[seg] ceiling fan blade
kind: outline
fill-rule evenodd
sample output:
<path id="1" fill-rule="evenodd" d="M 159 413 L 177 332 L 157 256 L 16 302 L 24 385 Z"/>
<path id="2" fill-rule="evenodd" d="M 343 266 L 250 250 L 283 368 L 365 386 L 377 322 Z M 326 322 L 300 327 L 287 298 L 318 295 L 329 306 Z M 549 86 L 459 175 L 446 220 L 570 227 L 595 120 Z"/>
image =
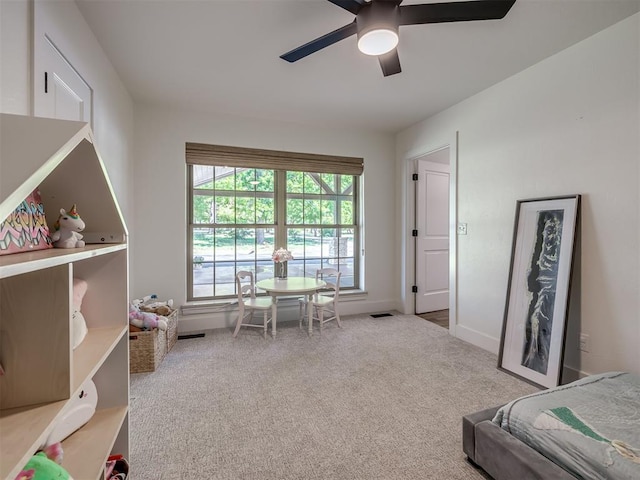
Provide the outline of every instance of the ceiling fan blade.
<path id="1" fill-rule="evenodd" d="M 357 28 L 355 20 L 353 22 L 311 41 L 280 56 L 280 58 L 292 63 L 335 43 L 357 33 Z"/>
<path id="2" fill-rule="evenodd" d="M 397 49 L 394 49 L 389 52 L 385 54 L 378 56 L 379 61 L 384 77 L 396 74 L 401 72 L 400 62 Z"/>
<path id="3" fill-rule="evenodd" d="M 332 3 L 356 15 L 357 15 L 360 10 L 366 3 L 364 0 L 328 0 Z"/>
<path id="4" fill-rule="evenodd" d="M 516 0 L 474 0 L 468 1 L 439 3 L 401 6 L 399 25 L 405 25 L 466 21 L 500 19 L 504 17 L 512 7 Z"/>

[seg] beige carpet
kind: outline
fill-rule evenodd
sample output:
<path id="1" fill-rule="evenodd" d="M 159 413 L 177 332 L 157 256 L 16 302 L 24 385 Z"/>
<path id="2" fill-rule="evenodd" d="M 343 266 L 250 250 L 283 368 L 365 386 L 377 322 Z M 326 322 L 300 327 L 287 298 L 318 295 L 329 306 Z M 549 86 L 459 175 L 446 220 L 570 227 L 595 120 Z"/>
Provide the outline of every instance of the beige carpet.
<path id="1" fill-rule="evenodd" d="M 155 373 L 131 375 L 131 476 L 132 480 L 216 479 L 223 480 L 440 479 L 481 479 L 485 477 L 467 462 L 461 448 L 461 416 L 537 390 L 533 387 L 496 369 L 496 356 L 450 336 L 446 330 L 412 315 L 399 315 L 374 319 L 368 316 L 344 317 L 342 330 L 334 322 L 327 324 L 323 335 L 310 338 L 294 323 L 280 325 L 277 339 L 263 339 L 258 329 L 243 329 L 236 340 L 228 329 L 209 331 L 204 338 L 179 341 Z"/>

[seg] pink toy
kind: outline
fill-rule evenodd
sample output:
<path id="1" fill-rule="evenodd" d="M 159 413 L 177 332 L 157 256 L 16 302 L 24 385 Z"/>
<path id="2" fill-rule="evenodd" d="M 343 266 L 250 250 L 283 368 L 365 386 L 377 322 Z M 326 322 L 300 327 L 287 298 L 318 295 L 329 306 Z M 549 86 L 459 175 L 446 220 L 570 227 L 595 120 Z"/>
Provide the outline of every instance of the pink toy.
<path id="1" fill-rule="evenodd" d="M 143 312 L 135 305 L 131 304 L 129 308 L 129 322 L 136 327 L 150 330 L 154 328 L 158 328 L 162 330 L 167 330 L 167 322 L 165 318 L 150 312 Z"/>

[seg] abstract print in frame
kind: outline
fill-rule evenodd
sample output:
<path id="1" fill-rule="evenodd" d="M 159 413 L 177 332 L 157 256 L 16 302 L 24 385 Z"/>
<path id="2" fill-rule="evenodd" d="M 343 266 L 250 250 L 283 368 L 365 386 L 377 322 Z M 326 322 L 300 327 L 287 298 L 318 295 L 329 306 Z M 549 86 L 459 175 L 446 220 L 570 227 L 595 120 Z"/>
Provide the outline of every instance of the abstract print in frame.
<path id="1" fill-rule="evenodd" d="M 559 385 L 562 369 L 564 345 L 575 241 L 579 222 L 580 195 L 524 200 L 517 202 L 508 289 L 498 363 L 498 368 L 504 370 L 540 387 L 550 388 Z"/>

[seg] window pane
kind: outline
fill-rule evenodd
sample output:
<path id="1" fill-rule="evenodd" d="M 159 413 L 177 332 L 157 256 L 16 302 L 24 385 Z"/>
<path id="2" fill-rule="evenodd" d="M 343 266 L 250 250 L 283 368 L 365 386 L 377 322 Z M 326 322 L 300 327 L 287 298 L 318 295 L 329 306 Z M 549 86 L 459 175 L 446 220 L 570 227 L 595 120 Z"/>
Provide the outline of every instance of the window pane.
<path id="1" fill-rule="evenodd" d="M 192 172 L 192 187 L 200 189 L 213 189 L 214 167 L 211 166 L 195 165 L 194 164 Z"/>
<path id="2" fill-rule="evenodd" d="M 295 260 L 296 259 L 303 259 L 305 256 L 305 242 L 304 229 L 298 228 L 288 228 L 287 231 L 287 247 L 291 252 Z"/>
<path id="3" fill-rule="evenodd" d="M 193 260 L 194 268 L 200 268 L 203 262 L 212 260 L 213 258 L 214 243 L 213 238 L 213 230 L 206 228 L 194 228 L 193 230 L 192 244 Z"/>
<path id="4" fill-rule="evenodd" d="M 287 224 L 293 225 L 300 224 L 304 223 L 303 204 L 303 200 L 299 199 L 288 199 L 286 204 L 287 218 Z"/>
<path id="5" fill-rule="evenodd" d="M 250 270 L 254 263 L 253 261 L 256 255 L 256 246 L 255 229 L 237 229 L 236 234 L 236 257 L 239 269 L 246 270 Z M 244 262 L 250 260 L 249 264 Z"/>
<path id="6" fill-rule="evenodd" d="M 304 193 L 315 193 L 317 194 L 321 193 L 320 187 L 316 180 L 318 174 L 306 173 L 304 175 Z"/>
<path id="7" fill-rule="evenodd" d="M 352 194 L 352 189 L 354 176 L 341 175 L 340 177 L 341 181 L 341 193 L 345 194 L 348 193 Z"/>
<path id="8" fill-rule="evenodd" d="M 286 193 L 303 193 L 304 189 L 303 187 L 304 175 L 302 172 L 290 172 L 288 171 L 286 175 L 287 180 Z"/>
<path id="9" fill-rule="evenodd" d="M 346 258 L 341 261 L 338 268 L 342 273 L 340 284 L 340 288 L 351 288 L 355 287 L 354 266 L 354 258 Z"/>
<path id="10" fill-rule="evenodd" d="M 353 214 L 353 201 L 347 200 L 342 200 L 340 203 L 341 216 L 340 220 L 340 224 L 345 225 L 353 225 L 355 221 Z"/>
<path id="11" fill-rule="evenodd" d="M 210 272 L 212 265 L 214 247 L 213 230 L 206 228 L 194 228 L 192 231 L 192 250 L 193 254 L 192 263 L 192 280 L 194 296 L 198 296 L 202 297 L 209 296 L 213 296 L 213 286 Z"/>
<path id="12" fill-rule="evenodd" d="M 255 217 L 256 213 L 255 208 L 255 198 L 238 197 L 236 200 L 236 223 L 241 224 L 255 224 Z"/>
<path id="13" fill-rule="evenodd" d="M 336 199 L 325 199 L 321 201 L 322 209 L 322 224 L 333 224 L 337 223 L 336 212 Z"/>
<path id="14" fill-rule="evenodd" d="M 231 295 L 235 294 L 235 267 L 234 262 L 216 262 L 213 269 L 214 285 L 214 295 L 218 296 Z"/>
<path id="15" fill-rule="evenodd" d="M 238 168 L 236 171 L 236 182 L 235 189 L 239 191 L 254 191 L 257 180 L 256 181 L 256 176 L 255 169 L 245 169 Z"/>
<path id="16" fill-rule="evenodd" d="M 207 195 L 202 195 L 198 194 L 193 196 L 193 224 L 207 224 L 212 223 L 212 214 L 213 196 Z"/>
<path id="17" fill-rule="evenodd" d="M 215 198 L 215 210 L 214 223 L 222 224 L 229 223 L 235 223 L 235 197 L 217 195 Z"/>
<path id="18" fill-rule="evenodd" d="M 212 272 L 212 268 L 208 268 L 210 269 L 204 270 L 193 271 L 193 294 L 194 298 L 213 297 L 214 293 L 213 283 L 210 281 L 201 281 L 199 276 L 203 273 Z"/>
<path id="19" fill-rule="evenodd" d="M 336 229 L 321 229 L 322 241 L 322 255 L 325 259 L 329 258 L 333 259 L 337 257 L 337 248 Z"/>
<path id="20" fill-rule="evenodd" d="M 321 217 L 320 212 L 320 200 L 304 200 L 304 223 L 309 224 L 320 224 Z"/>
<path id="21" fill-rule="evenodd" d="M 275 203 L 273 198 L 256 198 L 256 223 L 267 224 L 273 224 L 275 217 Z"/>
<path id="22" fill-rule="evenodd" d="M 271 254 L 270 252 L 268 261 L 260 261 L 256 263 L 255 277 L 256 281 L 257 281 L 274 277 L 273 264 L 271 258 Z"/>
<path id="23" fill-rule="evenodd" d="M 266 260 L 271 261 L 274 248 L 274 228 L 265 228 L 263 229 L 256 229 L 256 243 L 257 249 L 256 258 L 259 260 Z"/>
<path id="24" fill-rule="evenodd" d="M 255 191 L 266 192 L 275 192 L 274 170 L 268 170 L 256 169 L 256 181 L 258 182 L 255 186 Z"/>
<path id="25" fill-rule="evenodd" d="M 229 228 L 215 228 L 215 256 L 214 260 L 217 262 L 235 259 L 235 229 Z"/>
<path id="26" fill-rule="evenodd" d="M 324 184 L 325 188 L 329 187 L 329 191 L 324 192 L 327 193 L 332 193 L 330 194 L 337 193 L 335 190 L 336 175 L 327 173 L 322 173 L 324 174 L 320 174 L 320 178 L 321 178 Z"/>
<path id="27" fill-rule="evenodd" d="M 234 190 L 235 186 L 235 169 L 231 167 L 223 167 L 215 166 L 215 189 L 220 190 Z"/>

